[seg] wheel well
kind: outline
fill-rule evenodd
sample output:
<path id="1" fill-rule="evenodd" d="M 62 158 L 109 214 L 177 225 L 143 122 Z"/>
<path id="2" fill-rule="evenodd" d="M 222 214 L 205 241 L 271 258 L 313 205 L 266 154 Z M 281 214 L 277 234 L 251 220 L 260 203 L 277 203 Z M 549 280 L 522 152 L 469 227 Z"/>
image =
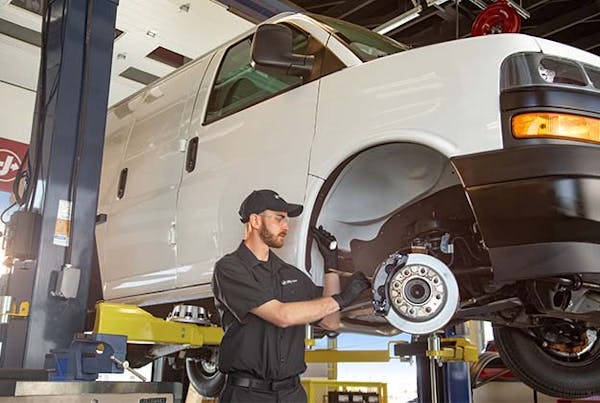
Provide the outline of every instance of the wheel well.
<path id="1" fill-rule="evenodd" d="M 341 255 L 341 264 L 351 271 L 359 269 L 370 274 L 387 255 L 403 246 L 403 239 L 415 235 L 420 228 L 418 222 L 423 219 L 439 219 L 446 215 L 455 216 L 474 222 L 468 202 L 451 161 L 444 155 L 429 147 L 412 143 L 391 143 L 373 147 L 356 154 L 342 163 L 325 182 L 321 189 L 311 216 L 311 225 L 322 225 L 337 237 Z M 321 259 L 317 252 L 312 250 L 308 244 L 306 268 L 311 268 L 311 259 Z M 320 270 L 321 265 L 315 264 L 315 270 Z"/>

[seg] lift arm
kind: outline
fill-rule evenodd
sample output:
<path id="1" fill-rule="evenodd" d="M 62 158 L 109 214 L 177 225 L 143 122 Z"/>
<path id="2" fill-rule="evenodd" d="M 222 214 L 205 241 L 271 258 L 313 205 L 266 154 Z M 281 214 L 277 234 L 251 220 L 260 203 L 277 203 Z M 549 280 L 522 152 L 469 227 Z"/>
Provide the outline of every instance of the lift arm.
<path id="1" fill-rule="evenodd" d="M 96 315 L 93 333 L 100 334 L 114 334 L 127 336 L 128 342 L 135 343 L 179 344 L 191 347 L 200 347 L 206 345 L 219 345 L 223 335 L 223 330 L 216 326 L 203 326 L 195 324 L 170 321 L 155 317 L 137 306 L 102 302 L 96 305 Z"/>

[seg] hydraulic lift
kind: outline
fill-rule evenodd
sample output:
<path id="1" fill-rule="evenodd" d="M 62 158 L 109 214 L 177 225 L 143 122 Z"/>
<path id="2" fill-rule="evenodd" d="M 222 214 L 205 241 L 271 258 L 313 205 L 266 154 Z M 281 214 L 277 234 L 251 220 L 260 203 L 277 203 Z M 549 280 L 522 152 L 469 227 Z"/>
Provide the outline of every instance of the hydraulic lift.
<path id="1" fill-rule="evenodd" d="M 391 342 L 393 355 L 407 361 L 411 357 L 415 357 L 417 370 L 417 399 L 419 403 L 468 403 L 472 403 L 469 364 L 478 362 L 478 352 L 476 346 L 463 337 L 453 337 L 443 338 L 437 333 L 425 337 L 416 338 L 409 343 L 405 342 Z M 306 362 L 318 363 L 339 362 L 386 362 L 390 360 L 390 350 L 348 351 L 326 350 L 307 350 L 306 355 Z"/>
<path id="2" fill-rule="evenodd" d="M 177 401 L 181 395 L 181 384 L 150 383 L 138 384 L 79 382 L 50 382 L 50 378 L 68 380 L 68 374 L 47 369 L 54 357 L 57 369 L 68 360 L 77 361 L 76 373 L 87 375 L 91 369 L 122 373 L 125 349 L 108 349 L 111 344 L 118 345 L 115 337 L 73 336 L 84 331 L 94 249 L 94 232 L 106 118 L 116 15 L 118 0 L 47 0 L 44 5 L 42 28 L 42 49 L 32 135 L 26 164 L 20 168 L 15 190 L 19 210 L 12 215 L 6 234 L 6 253 L 11 269 L 6 294 L 1 300 L 0 313 L 2 348 L 0 359 L 0 396 L 13 400 L 21 397 L 29 401 L 65 401 L 65 396 L 86 394 L 86 401 L 127 401 L 127 394 L 136 397 L 135 401 L 156 397 L 161 402 Z M 99 350 L 106 347 L 107 354 L 98 354 Z M 69 351 L 65 356 L 60 356 L 59 351 Z"/>
<path id="3" fill-rule="evenodd" d="M 443 337 L 436 333 L 426 337 L 416 338 L 409 342 L 390 342 L 394 356 L 404 359 L 412 356 L 416 357 L 418 389 L 418 403 L 456 402 L 467 403 L 471 402 L 471 388 L 468 364 L 478 362 L 478 352 L 476 346 L 463 337 Z M 106 339 L 111 336 L 124 338 L 114 340 L 116 349 L 125 349 L 124 343 L 154 343 L 165 348 L 173 350 L 206 346 L 218 346 L 224 332 L 219 327 L 157 318 L 136 306 L 106 303 L 98 303 L 93 333 L 87 337 Z M 382 350 L 354 351 L 341 351 L 332 349 L 320 350 L 306 349 L 305 359 L 307 363 L 370 362 L 386 362 L 390 360 L 390 349 Z M 307 346 L 314 346 L 314 340 L 307 339 Z M 336 381 L 330 381 L 329 386 L 337 386 Z M 69 365 L 76 366 L 76 361 Z"/>
<path id="4" fill-rule="evenodd" d="M 22 177 L 27 177 L 24 193 L 16 197 L 21 207 L 13 215 L 8 226 L 6 252 L 12 266 L 7 293 L 16 305 L 26 302 L 29 306 L 28 317 L 10 321 L 5 326 L 4 344 L 11 347 L 2 349 L 1 368 L 37 370 L 43 368 L 45 354 L 54 348 L 66 348 L 74 334 L 83 330 L 91 271 L 97 198 L 103 147 L 117 0 L 91 0 L 83 1 L 51 0 L 46 3 L 42 28 L 42 52 L 33 131 L 28 154 L 28 166 L 21 169 Z"/>

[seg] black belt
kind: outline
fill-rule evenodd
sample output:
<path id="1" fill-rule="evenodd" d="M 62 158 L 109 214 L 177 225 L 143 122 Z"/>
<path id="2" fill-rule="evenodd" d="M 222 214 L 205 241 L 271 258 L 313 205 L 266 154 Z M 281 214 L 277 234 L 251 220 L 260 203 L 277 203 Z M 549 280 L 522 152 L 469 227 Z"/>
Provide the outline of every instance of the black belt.
<path id="1" fill-rule="evenodd" d="M 226 381 L 232 385 L 242 387 L 270 391 L 276 391 L 290 389 L 298 385 L 299 383 L 299 376 L 293 376 L 282 380 L 270 381 L 247 377 L 229 374 Z"/>

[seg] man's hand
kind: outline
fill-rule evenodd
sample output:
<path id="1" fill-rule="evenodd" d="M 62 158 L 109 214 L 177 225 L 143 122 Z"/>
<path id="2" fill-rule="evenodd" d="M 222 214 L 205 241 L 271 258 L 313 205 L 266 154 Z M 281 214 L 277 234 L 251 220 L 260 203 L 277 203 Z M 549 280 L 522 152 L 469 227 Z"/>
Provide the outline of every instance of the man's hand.
<path id="1" fill-rule="evenodd" d="M 319 228 L 311 227 L 311 232 L 317 244 L 318 248 L 324 259 L 325 273 L 329 273 L 331 269 L 338 269 L 338 254 L 337 241 L 335 237 L 321 226 L 317 227 Z"/>
<path id="2" fill-rule="evenodd" d="M 351 305 L 360 295 L 364 291 L 371 287 L 371 283 L 363 273 L 359 271 L 357 271 L 350 277 L 350 281 L 344 289 L 338 294 L 331 296 L 338 304 L 341 310 Z"/>

